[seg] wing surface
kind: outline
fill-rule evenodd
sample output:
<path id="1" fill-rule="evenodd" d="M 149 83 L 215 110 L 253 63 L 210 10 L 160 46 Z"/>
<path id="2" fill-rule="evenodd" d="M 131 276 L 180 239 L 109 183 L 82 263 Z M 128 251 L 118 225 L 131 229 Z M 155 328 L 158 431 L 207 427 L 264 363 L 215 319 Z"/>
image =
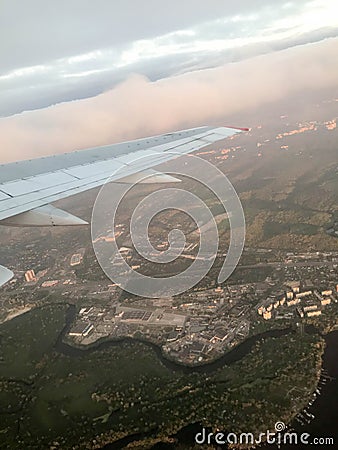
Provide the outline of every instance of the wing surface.
<path id="1" fill-rule="evenodd" d="M 142 139 L 41 158 L 0 165 L 0 224 L 22 226 L 75 225 L 87 223 L 66 212 L 53 207 L 50 203 L 88 190 L 103 185 L 107 180 L 119 182 L 128 182 L 137 179 L 137 174 L 147 173 L 148 182 L 179 181 L 172 177 L 155 171 L 151 168 L 178 156 L 199 150 L 209 145 L 238 133 L 243 129 L 220 127 L 199 127 Z M 0 286 L 8 277 L 11 273 L 1 266 Z"/>

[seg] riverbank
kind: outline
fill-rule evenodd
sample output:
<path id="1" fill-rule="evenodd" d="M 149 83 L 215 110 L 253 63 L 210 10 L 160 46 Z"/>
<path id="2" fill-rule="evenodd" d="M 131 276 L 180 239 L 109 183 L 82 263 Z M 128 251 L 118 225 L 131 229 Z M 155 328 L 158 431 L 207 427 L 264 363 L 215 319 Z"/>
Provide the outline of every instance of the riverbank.
<path id="1" fill-rule="evenodd" d="M 320 446 L 320 448 L 336 448 L 338 444 L 337 413 L 338 409 L 338 330 L 333 330 L 325 336 L 325 348 L 322 356 L 320 376 L 314 393 L 296 418 L 289 424 L 289 431 L 297 432 L 298 436 L 304 433 L 308 433 L 310 442 L 315 438 L 334 438 L 334 445 Z M 266 445 L 261 447 L 265 449 L 278 450 L 278 445 Z M 294 450 L 296 445 L 286 444 L 282 448 L 286 450 Z M 309 448 L 309 445 L 303 445 L 299 442 L 297 449 L 305 450 Z"/>
<path id="2" fill-rule="evenodd" d="M 92 348 L 85 351 L 68 346 L 61 341 L 71 320 L 71 310 L 63 304 L 37 308 L 2 325 L 1 332 L 1 345 L 3 360 L 0 365 L 1 379 L 0 401 L 6 406 L 1 415 L 1 422 L 8 431 L 3 436 L 3 446 L 13 449 L 32 448 L 32 436 L 40 442 L 42 448 L 49 448 L 55 442 L 60 442 L 60 448 L 94 449 L 113 442 L 121 449 L 121 437 L 131 442 L 141 441 L 139 448 L 146 448 L 143 442 L 167 441 L 180 430 L 192 423 L 200 423 L 201 426 L 236 431 L 242 429 L 260 431 L 263 425 L 271 427 L 275 421 L 289 417 L 290 411 L 301 406 L 301 401 L 311 393 L 312 383 L 317 377 L 316 364 L 319 352 L 317 335 L 290 332 L 246 342 L 234 352 L 206 366 L 196 367 L 183 367 L 165 359 L 158 347 L 133 340 L 103 343 L 99 348 Z M 21 384 L 24 379 L 30 384 Z M 292 386 L 297 391 L 289 391 Z"/>
<path id="3" fill-rule="evenodd" d="M 76 357 L 82 356 L 91 352 L 103 350 L 111 346 L 118 346 L 124 343 L 129 343 L 138 342 L 152 349 L 163 364 L 171 370 L 186 373 L 196 372 L 199 373 L 210 373 L 225 365 L 229 365 L 239 360 L 251 351 L 254 345 L 261 340 L 265 339 L 283 337 L 296 331 L 291 327 L 269 330 L 259 334 L 253 335 L 248 338 L 236 347 L 218 358 L 203 364 L 184 364 L 169 357 L 167 353 L 163 352 L 161 346 L 150 341 L 138 338 L 123 337 L 119 338 L 111 337 L 103 338 L 95 342 L 85 346 L 72 343 L 65 341 L 65 337 L 71 326 L 76 314 L 76 309 L 74 305 L 69 305 L 66 315 L 66 323 L 57 340 L 55 347 L 57 351 L 67 356 Z"/>
<path id="4" fill-rule="evenodd" d="M 288 430 L 297 432 L 299 436 L 303 433 L 308 433 L 312 437 L 332 437 L 336 446 L 338 441 L 337 419 L 338 401 L 338 330 L 332 332 L 325 337 L 325 346 L 321 358 L 322 362 L 318 380 L 319 382 L 325 372 L 324 379 L 329 381 L 322 385 L 319 396 L 316 392 L 315 402 L 311 397 L 311 404 L 307 403 L 305 404 L 308 417 L 314 416 L 312 421 L 302 426 L 294 419 L 288 427 Z M 170 436 L 163 445 L 157 444 L 153 448 L 166 450 L 185 449 L 192 448 L 196 434 L 200 432 L 202 428 L 202 423 L 194 423 L 180 429 L 177 433 Z M 299 443 L 297 446 L 290 444 L 283 445 L 282 448 L 286 450 L 302 449 L 304 450 L 308 449 L 308 445 L 303 445 Z M 108 444 L 102 448 L 106 450 L 117 450 L 122 448 L 118 443 L 127 443 L 127 439 L 112 444 Z M 270 444 L 263 444 L 255 448 L 276 450 L 280 448 L 276 445 Z M 227 445 L 219 446 L 212 444 L 208 448 L 229 448 Z M 231 448 L 243 449 L 249 446 L 231 446 Z M 223 429 L 225 433 L 230 431 Z M 336 448 L 333 444 L 330 448 Z"/>
<path id="5" fill-rule="evenodd" d="M 8 314 L 0 323 L 0 325 L 13 319 L 21 315 L 25 314 L 33 309 L 33 306 L 27 306 L 25 307 L 19 308 L 11 310 Z"/>
<path id="6" fill-rule="evenodd" d="M 225 366 L 233 364 L 240 360 L 250 353 L 256 344 L 265 340 L 284 337 L 291 334 L 295 334 L 296 330 L 291 327 L 283 329 L 271 330 L 250 337 L 237 347 L 216 360 L 207 364 L 190 366 L 184 365 L 168 359 L 167 355 L 163 353 L 160 346 L 150 342 L 139 339 L 128 338 L 116 339 L 106 339 L 96 342 L 85 347 L 81 346 L 74 346 L 63 341 L 63 339 L 57 342 L 56 349 L 66 355 L 74 357 L 97 351 L 101 351 L 112 346 L 119 346 L 123 344 L 133 344 L 133 342 L 138 342 L 150 348 L 155 352 L 161 363 L 172 371 L 178 371 L 186 374 L 195 372 L 200 373 L 209 374 Z M 299 412 L 306 406 L 310 396 L 315 389 L 320 378 L 322 356 L 324 352 L 324 346 L 322 342 L 318 347 L 316 354 L 315 367 L 315 371 L 314 375 L 311 379 L 311 383 L 307 388 L 307 393 L 302 396 L 282 418 L 285 423 L 290 423 Z M 144 439 L 148 440 L 145 434 L 135 436 L 132 438 L 128 436 L 123 437 L 120 444 L 126 445 L 134 440 L 140 440 Z M 314 327 L 307 329 L 312 333 L 317 333 L 316 329 Z M 106 448 L 118 448 L 119 443 L 114 443 L 112 447 Z M 66 326 L 62 334 L 65 335 L 67 328 Z M 169 439 L 175 439 L 173 435 Z M 237 448 L 245 448 L 242 445 Z M 150 441 L 154 440 L 151 437 Z"/>

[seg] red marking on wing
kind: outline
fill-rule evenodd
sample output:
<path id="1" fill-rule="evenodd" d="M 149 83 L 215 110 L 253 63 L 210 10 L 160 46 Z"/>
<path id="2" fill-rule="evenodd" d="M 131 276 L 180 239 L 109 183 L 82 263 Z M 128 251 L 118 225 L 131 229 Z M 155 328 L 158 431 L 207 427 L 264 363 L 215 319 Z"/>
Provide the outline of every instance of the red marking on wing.
<path id="1" fill-rule="evenodd" d="M 229 126 L 225 126 L 228 128 L 237 129 L 243 131 L 250 131 L 250 128 L 242 127 L 237 127 Z"/>

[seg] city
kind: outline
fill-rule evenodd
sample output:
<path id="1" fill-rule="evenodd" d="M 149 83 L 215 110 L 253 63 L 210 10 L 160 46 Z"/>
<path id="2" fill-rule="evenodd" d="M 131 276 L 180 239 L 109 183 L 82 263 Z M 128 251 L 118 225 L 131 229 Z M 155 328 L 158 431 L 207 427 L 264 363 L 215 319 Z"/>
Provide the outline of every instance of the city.
<path id="1" fill-rule="evenodd" d="M 78 278 L 74 269 L 82 266 L 86 248 L 81 248 L 75 253 L 69 255 L 63 268 L 58 265 L 56 270 L 45 269 L 36 273 L 32 268 L 25 272 L 24 282 L 13 279 L 2 297 L 2 321 L 6 321 L 44 303 L 48 297 L 66 298 L 67 303 L 74 303 L 78 313 L 67 334 L 66 341 L 76 346 L 90 346 L 99 341 L 109 339 L 122 339 L 128 337 L 152 342 L 161 347 L 164 355 L 183 364 L 203 364 L 214 360 L 244 341 L 247 337 L 272 327 L 286 327 L 290 324 L 302 322 L 308 323 L 321 320 L 321 316 L 336 316 L 338 308 L 338 285 L 337 280 L 338 252 L 293 254 L 285 252 L 284 261 L 275 261 L 271 251 L 246 249 L 243 258 L 250 260 L 254 253 L 260 260 L 270 261 L 239 265 L 237 271 L 252 269 L 258 274 L 267 268 L 274 268 L 273 276 L 268 276 L 260 282 L 233 283 L 222 286 L 209 287 L 215 282 L 211 278 L 203 281 L 203 286 L 198 286 L 185 294 L 174 298 L 149 299 L 126 296 L 118 286 L 107 280 L 97 283 Z M 17 300 L 13 308 L 13 293 L 20 299 L 20 284 L 25 291 L 25 301 L 18 307 Z M 36 294 L 39 290 L 41 298 L 37 302 Z M 40 293 L 45 292 L 46 299 Z M 189 256 L 189 251 L 182 256 Z"/>

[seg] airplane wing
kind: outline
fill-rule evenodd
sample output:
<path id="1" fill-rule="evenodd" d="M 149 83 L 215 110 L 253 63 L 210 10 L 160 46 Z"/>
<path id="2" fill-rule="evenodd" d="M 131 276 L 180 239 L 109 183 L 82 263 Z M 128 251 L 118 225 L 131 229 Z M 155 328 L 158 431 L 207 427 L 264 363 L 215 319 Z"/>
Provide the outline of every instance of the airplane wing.
<path id="1" fill-rule="evenodd" d="M 218 127 L 200 127 L 157 136 L 57 155 L 12 163 L 0 165 L 0 225 L 15 226 L 46 226 L 87 224 L 83 220 L 67 212 L 53 207 L 50 203 L 85 191 L 103 185 L 108 179 L 112 181 L 133 183 L 147 175 L 146 182 L 153 183 L 180 181 L 171 176 L 156 171 L 151 168 L 178 156 L 195 151 L 247 129 Z M 13 276 L 12 272 L 0 265 L 0 286 L 6 282 Z M 119 172 L 112 176 L 115 171 Z"/>

